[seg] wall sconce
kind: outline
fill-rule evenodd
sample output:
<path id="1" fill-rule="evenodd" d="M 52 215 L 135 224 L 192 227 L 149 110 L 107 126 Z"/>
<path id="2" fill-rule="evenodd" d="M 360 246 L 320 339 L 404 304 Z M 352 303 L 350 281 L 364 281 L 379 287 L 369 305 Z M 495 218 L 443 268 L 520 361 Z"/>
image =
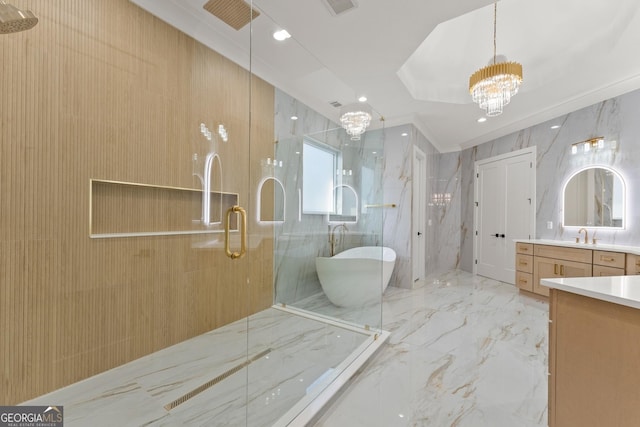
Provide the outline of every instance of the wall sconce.
<path id="1" fill-rule="evenodd" d="M 604 137 L 601 136 L 574 143 L 571 146 L 571 154 L 585 153 L 605 150 L 616 151 L 617 149 L 617 141 L 606 141 Z"/>

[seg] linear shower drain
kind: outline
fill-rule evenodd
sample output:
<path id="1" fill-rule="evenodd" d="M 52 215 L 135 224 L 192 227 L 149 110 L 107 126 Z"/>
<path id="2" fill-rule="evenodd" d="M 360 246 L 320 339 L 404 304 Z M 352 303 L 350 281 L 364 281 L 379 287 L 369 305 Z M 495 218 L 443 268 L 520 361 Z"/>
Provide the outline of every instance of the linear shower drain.
<path id="1" fill-rule="evenodd" d="M 269 354 L 272 350 L 270 348 L 263 351 L 219 375 L 207 382 L 201 385 L 177 399 L 164 406 L 164 408 L 168 411 L 173 409 L 213 386 L 244 368 L 259 359 Z"/>

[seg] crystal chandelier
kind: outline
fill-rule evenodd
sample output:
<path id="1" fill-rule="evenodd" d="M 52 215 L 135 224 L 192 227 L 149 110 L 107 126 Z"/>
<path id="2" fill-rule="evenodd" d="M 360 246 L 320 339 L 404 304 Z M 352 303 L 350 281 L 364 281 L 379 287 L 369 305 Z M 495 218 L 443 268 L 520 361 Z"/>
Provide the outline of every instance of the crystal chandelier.
<path id="1" fill-rule="evenodd" d="M 493 40 L 494 48 L 494 53 L 492 63 L 472 74 L 469 80 L 469 88 L 473 101 L 478 103 L 480 107 L 486 111 L 486 115 L 490 117 L 500 115 L 503 111 L 503 107 L 509 103 L 512 96 L 516 95 L 522 82 L 522 65 L 516 62 L 497 62 L 496 47 L 496 29 L 497 1 L 494 4 L 494 36 Z"/>
<path id="2" fill-rule="evenodd" d="M 351 140 L 360 140 L 360 136 L 364 133 L 366 129 L 370 124 L 372 118 L 371 107 L 363 103 L 355 103 L 343 107 L 341 111 L 340 122 L 342 126 L 351 137 Z"/>

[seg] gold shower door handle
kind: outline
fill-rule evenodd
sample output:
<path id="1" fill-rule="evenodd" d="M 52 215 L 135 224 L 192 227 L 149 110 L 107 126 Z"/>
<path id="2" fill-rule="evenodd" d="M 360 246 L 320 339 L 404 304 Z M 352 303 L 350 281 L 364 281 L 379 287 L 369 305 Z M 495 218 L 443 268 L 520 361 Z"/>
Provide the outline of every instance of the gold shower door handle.
<path id="1" fill-rule="evenodd" d="M 246 254 L 246 249 L 247 235 L 246 230 L 247 226 L 246 213 L 245 209 L 236 205 L 227 210 L 226 214 L 225 231 L 225 251 L 227 256 L 232 259 L 238 259 L 242 257 Z M 232 252 L 230 248 L 230 218 L 233 213 L 240 213 L 240 227 L 239 225 L 241 243 L 240 252 Z"/>

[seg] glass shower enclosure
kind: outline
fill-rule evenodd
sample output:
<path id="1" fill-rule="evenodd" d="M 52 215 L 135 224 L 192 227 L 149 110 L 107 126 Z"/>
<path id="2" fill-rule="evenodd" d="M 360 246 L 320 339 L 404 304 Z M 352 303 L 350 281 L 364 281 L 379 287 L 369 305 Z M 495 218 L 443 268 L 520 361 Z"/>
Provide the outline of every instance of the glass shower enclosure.
<path id="1" fill-rule="evenodd" d="M 389 336 L 382 328 L 383 265 L 379 263 L 364 268 L 372 276 L 362 279 L 359 255 L 347 262 L 343 280 L 330 282 L 320 279 L 318 265 L 358 248 L 370 248 L 377 259 L 382 259 L 384 122 L 374 113 L 374 125 L 355 141 L 336 122 L 303 104 L 279 86 L 289 78 L 286 68 L 275 73 L 267 66 L 276 23 L 257 1 L 179 0 L 27 1 L 41 20 L 31 32 L 8 35 L 0 40 L 6 71 L 1 78 L 7 91 L 0 115 L 4 137 L 0 165 L 3 203 L 0 304 L 7 349 L 1 359 L 6 378 L 1 382 L 0 397 L 9 404 L 32 401 L 64 404 L 66 425 L 92 425 L 100 419 L 115 425 L 167 425 L 292 426 L 309 424 L 322 408 Z M 282 54 L 306 54 L 299 66 L 332 74 L 293 37 Z M 351 300 L 332 297 L 332 291 L 350 293 Z M 355 283 L 366 289 L 361 294 L 351 295 Z"/>

